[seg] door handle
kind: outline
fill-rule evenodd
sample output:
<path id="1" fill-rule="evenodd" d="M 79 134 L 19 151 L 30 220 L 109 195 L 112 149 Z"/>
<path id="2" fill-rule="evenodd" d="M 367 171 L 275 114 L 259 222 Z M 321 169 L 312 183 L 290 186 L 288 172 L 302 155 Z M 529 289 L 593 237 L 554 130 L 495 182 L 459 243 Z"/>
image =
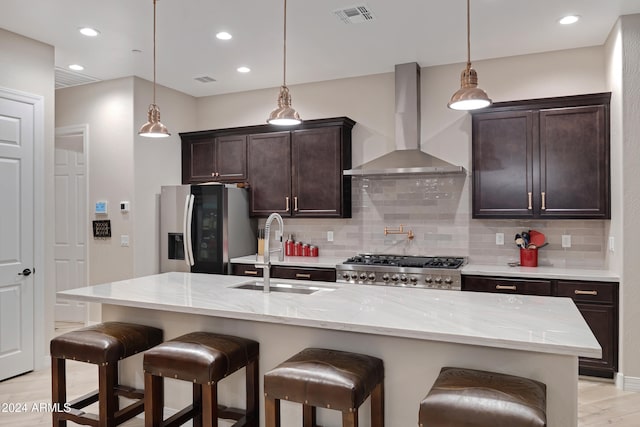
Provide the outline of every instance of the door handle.
<path id="1" fill-rule="evenodd" d="M 26 277 L 32 274 L 32 270 L 31 270 L 27 268 L 17 275 L 21 275 Z"/>

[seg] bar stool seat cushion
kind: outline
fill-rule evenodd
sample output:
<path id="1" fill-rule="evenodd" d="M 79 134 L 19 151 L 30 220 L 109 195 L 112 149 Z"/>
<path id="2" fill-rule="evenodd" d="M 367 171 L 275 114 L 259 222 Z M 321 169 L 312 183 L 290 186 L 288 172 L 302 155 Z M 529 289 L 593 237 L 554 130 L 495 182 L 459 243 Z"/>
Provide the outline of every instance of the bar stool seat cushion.
<path id="1" fill-rule="evenodd" d="M 178 379 L 201 384 L 210 384 L 218 381 L 245 366 L 251 361 L 257 359 L 259 355 L 259 343 L 249 339 L 233 336 L 202 332 L 192 332 L 165 342 L 145 352 L 143 367 L 144 371 L 153 375 Z"/>
<path id="2" fill-rule="evenodd" d="M 455 425 L 471 427 L 481 426 L 502 427 L 523 427 L 546 426 L 546 385 L 537 381 L 516 376 L 462 368 L 444 367 L 430 391 L 420 405 L 420 426 L 439 427 Z"/>
<path id="3" fill-rule="evenodd" d="M 55 358 L 76 360 L 96 364 L 112 363 L 148 349 L 162 342 L 163 330 L 149 326 L 119 322 L 105 322 L 96 325 L 69 332 L 54 338 L 50 343 L 50 355 Z"/>
<path id="4" fill-rule="evenodd" d="M 319 348 L 307 348 L 279 365 L 264 375 L 264 391 L 270 398 L 289 400 L 317 407 L 323 407 L 343 411 L 351 411 L 359 407 L 377 385 L 383 381 L 384 375 L 383 363 L 381 359 L 366 355 Z"/>

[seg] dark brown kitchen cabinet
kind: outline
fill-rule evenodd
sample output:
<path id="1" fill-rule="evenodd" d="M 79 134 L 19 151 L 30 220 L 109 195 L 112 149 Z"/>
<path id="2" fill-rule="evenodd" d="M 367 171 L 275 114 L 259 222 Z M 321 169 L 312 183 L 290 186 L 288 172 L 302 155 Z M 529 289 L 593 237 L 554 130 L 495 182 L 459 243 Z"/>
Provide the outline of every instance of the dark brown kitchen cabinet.
<path id="1" fill-rule="evenodd" d="M 290 132 L 279 132 L 250 135 L 248 143 L 248 166 L 250 174 L 250 208 L 252 216 L 266 216 L 275 212 L 287 217 L 290 213 L 292 204 L 291 193 L 291 137 Z"/>
<path id="2" fill-rule="evenodd" d="M 267 216 L 274 211 L 283 216 L 298 217 L 351 218 L 351 177 L 344 176 L 343 171 L 351 167 L 351 129 L 355 123 L 347 118 L 308 121 L 289 131 L 283 132 L 254 134 L 249 136 L 248 145 L 248 154 L 249 182 L 252 194 L 250 207 L 252 216 Z"/>
<path id="3" fill-rule="evenodd" d="M 336 282 L 336 272 L 335 268 L 307 267 L 272 265 L 270 271 L 271 278 L 319 281 Z M 255 277 L 263 277 L 263 270 L 250 264 L 232 264 L 232 275 Z"/>
<path id="4" fill-rule="evenodd" d="M 572 299 L 601 346 L 602 350 L 601 358 L 579 358 L 579 374 L 584 375 L 608 378 L 613 378 L 618 366 L 618 283 L 610 282 L 583 281 L 544 279 L 514 278 L 462 275 L 462 291 L 469 291 L 509 293 L 562 297 L 567 297 Z"/>
<path id="5" fill-rule="evenodd" d="M 247 137 L 240 135 L 222 136 L 218 137 L 200 134 L 194 136 L 182 134 L 182 184 L 189 184 L 216 181 L 223 182 L 245 182 L 247 178 Z"/>
<path id="6" fill-rule="evenodd" d="M 610 93 L 599 94 L 497 103 L 486 109 L 472 113 L 473 218 L 610 219 L 609 109 Z"/>
<path id="7" fill-rule="evenodd" d="M 573 298 L 574 302 L 598 341 L 602 349 L 601 358 L 579 358 L 580 374 L 612 378 L 617 371 L 618 361 L 618 284 L 609 282 L 597 282 L 563 281 L 558 280 L 557 285 L 557 296 Z"/>
<path id="8" fill-rule="evenodd" d="M 496 278 L 477 276 L 463 276 L 462 290 L 467 291 L 506 293 L 546 296 L 552 296 L 551 280 L 524 279 L 514 278 Z"/>

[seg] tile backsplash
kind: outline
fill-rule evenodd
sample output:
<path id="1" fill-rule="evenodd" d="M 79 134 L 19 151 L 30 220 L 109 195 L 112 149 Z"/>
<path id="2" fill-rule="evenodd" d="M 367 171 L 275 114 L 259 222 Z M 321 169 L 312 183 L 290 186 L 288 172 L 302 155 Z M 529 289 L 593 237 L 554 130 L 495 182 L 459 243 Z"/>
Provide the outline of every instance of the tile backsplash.
<path id="1" fill-rule="evenodd" d="M 560 267 L 605 268 L 606 258 L 606 220 L 477 220 L 471 218 L 470 178 L 464 174 L 452 175 L 371 178 L 355 177 L 352 182 L 352 219 L 285 219 L 285 238 L 289 233 L 297 240 L 317 245 L 322 255 L 344 258 L 363 252 L 434 256 L 438 255 L 469 256 L 470 262 L 484 264 L 503 264 L 519 260 L 519 252 L 514 242 L 514 235 L 524 230 L 535 229 L 545 234 L 549 245 L 539 250 L 539 265 L 551 265 Z M 411 230 L 416 237 L 410 241 L 405 234 L 384 235 L 384 226 L 397 229 L 402 223 L 405 231 Z M 563 234 L 571 235 L 572 247 L 561 248 L 561 238 Z M 504 233 L 504 245 L 496 245 L 496 233 Z M 333 231 L 333 242 L 327 241 L 327 231 Z"/>

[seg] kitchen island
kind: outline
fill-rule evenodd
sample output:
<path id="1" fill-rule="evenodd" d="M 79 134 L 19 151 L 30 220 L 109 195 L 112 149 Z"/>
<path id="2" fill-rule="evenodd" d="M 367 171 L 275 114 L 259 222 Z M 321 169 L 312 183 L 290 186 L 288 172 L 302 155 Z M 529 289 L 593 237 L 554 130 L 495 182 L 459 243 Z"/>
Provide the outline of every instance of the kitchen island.
<path id="1" fill-rule="evenodd" d="M 249 281 L 246 277 L 182 273 L 161 274 L 65 291 L 57 294 L 66 299 L 103 303 L 103 320 L 125 320 L 164 328 L 166 340 L 190 331 L 205 330 L 248 337 L 260 342 L 260 375 L 303 348 L 314 346 L 366 353 L 383 359 L 385 366 L 385 385 L 386 425 L 393 427 L 417 426 L 418 405 L 444 365 L 488 370 L 532 378 L 547 384 L 548 427 L 577 426 L 577 396 L 578 356 L 599 357 L 601 348 L 571 299 L 358 285 L 338 283 L 273 280 L 272 286 L 280 284 L 294 288 L 317 288 L 314 293 L 264 292 L 235 287 Z M 243 377 L 237 372 L 220 384 L 220 403 L 243 406 Z M 122 382 L 140 387 L 143 383 L 140 356 L 124 362 Z M 167 406 L 177 409 L 191 398 L 189 384 L 170 382 L 172 393 L 167 393 Z M 283 425 L 297 425 L 302 410 L 300 406 L 283 402 Z M 339 414 L 333 411 L 319 410 L 319 424 L 339 425 Z M 361 409 L 362 425 L 368 425 L 368 402 Z M 261 427 L 265 422 L 261 411 Z"/>

